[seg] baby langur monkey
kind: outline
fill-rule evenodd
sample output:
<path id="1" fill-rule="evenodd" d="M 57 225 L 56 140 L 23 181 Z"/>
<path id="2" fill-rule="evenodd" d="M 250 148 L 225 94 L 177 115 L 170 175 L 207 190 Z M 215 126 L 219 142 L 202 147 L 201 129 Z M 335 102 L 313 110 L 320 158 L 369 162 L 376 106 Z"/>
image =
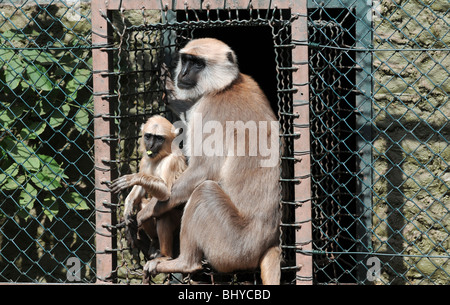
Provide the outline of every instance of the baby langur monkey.
<path id="1" fill-rule="evenodd" d="M 141 160 L 138 173 L 121 176 L 110 184 L 110 189 L 114 192 L 118 192 L 129 187 L 133 187 L 125 200 L 124 216 L 127 227 L 127 234 L 132 231 L 133 212 L 138 212 L 151 201 L 166 200 L 170 197 L 171 189 L 174 182 L 187 167 L 185 158 L 182 153 L 180 147 L 172 147 L 172 141 L 179 133 L 169 121 L 161 116 L 155 115 L 150 118 L 141 128 L 142 134 L 140 141 L 140 151 L 143 156 Z M 153 258 L 157 256 L 173 257 L 173 240 L 175 232 L 180 226 L 182 211 L 175 209 L 157 218 L 152 218 L 143 223 L 138 229 L 138 231 L 143 230 L 151 240 L 150 253 L 144 253 L 148 257 Z M 135 232 L 132 237 L 132 247 L 139 245 L 139 232 Z M 160 248 L 160 253 L 156 250 Z M 159 239 L 159 246 L 157 242 Z"/>

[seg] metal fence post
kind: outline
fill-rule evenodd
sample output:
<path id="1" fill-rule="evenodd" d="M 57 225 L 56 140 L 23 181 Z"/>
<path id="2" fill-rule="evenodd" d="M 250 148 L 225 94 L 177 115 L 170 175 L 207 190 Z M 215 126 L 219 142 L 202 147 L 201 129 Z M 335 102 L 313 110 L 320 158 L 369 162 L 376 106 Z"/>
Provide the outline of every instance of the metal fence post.
<path id="1" fill-rule="evenodd" d="M 112 181 L 112 170 L 110 161 L 113 150 L 110 139 L 112 132 L 112 127 L 110 123 L 110 116 L 112 109 L 109 98 L 110 90 L 110 80 L 109 73 L 112 69 L 110 52 L 107 48 L 110 31 L 107 20 L 101 15 L 107 13 L 107 9 L 105 1 L 101 1 L 92 0 L 92 9 L 93 79 L 94 111 L 94 134 L 95 156 L 95 185 L 96 219 L 96 259 L 97 283 L 104 283 L 111 280 L 113 270 L 116 263 L 116 253 L 113 251 L 115 242 L 112 233 L 112 226 L 115 221 L 115 217 L 111 194 L 105 183 Z"/>
<path id="2" fill-rule="evenodd" d="M 294 151 L 295 157 L 301 162 L 296 162 L 294 168 L 295 178 L 301 182 L 295 186 L 295 200 L 298 205 L 295 214 L 295 220 L 299 227 L 296 234 L 297 255 L 296 260 L 299 267 L 296 284 L 312 284 L 313 269 L 312 254 L 312 234 L 311 211 L 311 173 L 310 150 L 309 106 L 309 90 L 308 47 L 307 0 L 299 0 L 294 2 L 292 11 L 299 14 L 299 20 L 292 24 L 292 41 L 298 45 L 292 50 L 292 61 L 293 67 L 298 68 L 293 73 L 293 87 L 298 90 L 294 93 L 293 100 L 293 113 L 299 115 L 294 121 L 294 133 L 299 135 L 294 142 Z"/>

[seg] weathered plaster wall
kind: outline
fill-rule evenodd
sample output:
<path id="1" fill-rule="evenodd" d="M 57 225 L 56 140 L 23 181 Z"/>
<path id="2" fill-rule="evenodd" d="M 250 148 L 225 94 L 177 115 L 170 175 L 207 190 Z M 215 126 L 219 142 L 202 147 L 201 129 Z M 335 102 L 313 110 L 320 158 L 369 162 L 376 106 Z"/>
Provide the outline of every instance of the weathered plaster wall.
<path id="1" fill-rule="evenodd" d="M 448 258 L 450 246 L 450 167 L 450 105 L 449 101 L 450 85 L 449 72 L 450 68 L 449 45 L 450 4 L 447 0 L 427 1 L 410 0 L 406 1 L 380 1 L 379 15 L 375 17 L 375 28 L 374 43 L 376 50 L 374 60 L 375 77 L 374 98 L 374 125 L 375 129 L 374 154 L 374 164 L 373 231 L 373 245 L 376 253 L 396 253 L 403 256 L 380 256 L 384 264 L 379 283 L 450 283 L 450 262 Z"/>

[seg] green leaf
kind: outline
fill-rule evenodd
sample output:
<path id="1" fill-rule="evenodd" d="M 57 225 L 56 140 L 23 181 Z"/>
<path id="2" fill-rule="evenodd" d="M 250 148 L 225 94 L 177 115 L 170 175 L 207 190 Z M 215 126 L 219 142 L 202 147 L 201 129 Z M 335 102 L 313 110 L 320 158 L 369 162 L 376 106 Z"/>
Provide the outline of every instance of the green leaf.
<path id="1" fill-rule="evenodd" d="M 7 169 L 0 173 L 0 181 L 1 189 L 4 190 L 12 190 L 16 189 L 24 183 L 25 177 L 22 175 L 16 176 L 19 172 L 19 167 L 16 163 L 12 163 Z"/>
<path id="2" fill-rule="evenodd" d="M 21 30 L 9 30 L 5 32 L 4 31 L 3 35 L 8 41 L 14 40 L 18 41 L 19 40 L 23 40 L 27 41 L 28 39 L 27 35 L 23 34 Z"/>
<path id="3" fill-rule="evenodd" d="M 35 117 L 40 120 L 40 119 L 53 110 L 54 108 L 51 102 L 47 100 L 40 100 L 36 106 L 35 109 L 36 114 L 38 114 L 39 115 Z"/>
<path id="4" fill-rule="evenodd" d="M 7 129 L 9 129 L 11 125 L 14 121 L 14 119 L 10 117 L 11 115 L 9 111 L 8 110 L 4 110 L 6 111 L 0 112 L 0 128 Z"/>
<path id="5" fill-rule="evenodd" d="M 78 90 L 74 90 L 76 91 L 70 91 L 66 93 L 66 97 L 68 102 L 76 102 L 76 101 L 78 94 Z"/>
<path id="6" fill-rule="evenodd" d="M 51 81 L 46 77 L 47 73 L 46 69 L 42 66 L 38 64 L 34 63 L 35 64 L 31 64 L 27 65 L 26 69 L 27 73 L 29 79 L 37 90 L 50 91 L 53 89 L 53 85 Z"/>
<path id="7" fill-rule="evenodd" d="M 22 130 L 20 133 L 22 139 L 36 139 L 38 135 L 39 135 L 44 131 L 47 124 L 43 121 L 39 121 L 35 122 L 29 122 L 27 128 Z"/>
<path id="8" fill-rule="evenodd" d="M 75 126 L 78 131 L 83 132 L 88 128 L 90 120 L 89 116 L 89 112 L 88 110 L 84 108 L 80 108 L 76 115 L 75 116 Z"/>
<path id="9" fill-rule="evenodd" d="M 9 106 L 8 109 L 12 114 L 12 117 L 15 119 L 21 116 L 26 107 L 26 105 L 22 102 L 15 102 Z"/>
<path id="10" fill-rule="evenodd" d="M 36 62 L 42 65 L 50 65 L 59 61 L 51 54 L 47 52 L 38 50 L 36 49 L 27 49 L 22 51 L 22 56 L 28 61 L 32 64 Z"/>
<path id="11" fill-rule="evenodd" d="M 57 109 L 55 109 L 49 120 L 49 125 L 53 127 L 56 127 L 60 125 L 67 120 L 68 115 L 70 111 L 70 106 L 67 104 L 63 104 Z"/>
<path id="12" fill-rule="evenodd" d="M 7 107 L 6 107 L 2 105 L 2 109 L 0 109 L 0 124 L 6 129 L 8 129 L 10 125 L 11 126 L 12 126 L 15 120 L 22 115 L 24 108 L 25 110 L 25 106 L 21 101 L 20 103 L 16 102 L 14 102 Z"/>
<path id="13" fill-rule="evenodd" d="M 62 186 L 59 181 L 60 181 L 60 177 L 53 172 L 48 166 L 43 166 L 40 171 L 37 172 L 36 175 L 31 178 L 31 179 L 35 184 L 35 185 L 47 190 L 54 190 L 58 188 L 63 187 Z"/>
<path id="14" fill-rule="evenodd" d="M 60 184 L 61 177 L 68 178 L 64 173 L 64 169 L 60 167 L 60 166 L 52 157 L 45 155 L 37 154 L 41 161 L 41 169 L 36 173 L 35 177 L 31 178 L 34 183 L 44 189 L 50 190 L 54 190 L 63 186 Z"/>
<path id="15" fill-rule="evenodd" d="M 29 183 L 27 183 L 25 187 L 21 192 L 19 197 L 20 201 L 19 202 L 20 206 L 29 210 L 33 207 L 33 202 L 35 201 L 38 191 Z"/>
<path id="16" fill-rule="evenodd" d="M 21 141 L 15 141 L 8 137 L 4 138 L 2 142 L 4 142 L 6 150 L 9 154 L 13 160 L 15 162 L 22 165 L 25 169 L 31 171 L 35 171 L 39 170 L 40 166 L 40 162 L 39 158 L 35 154 L 34 150 Z"/>
<path id="17" fill-rule="evenodd" d="M 79 83 L 81 85 L 85 85 L 89 80 L 92 74 L 90 70 L 86 68 L 79 68 L 77 69 L 76 69 L 73 75 L 75 80 L 76 79 Z"/>
<path id="18" fill-rule="evenodd" d="M 5 66 L 5 80 L 9 88 L 12 90 L 16 89 L 22 80 L 23 67 L 25 67 L 26 63 L 19 57 L 18 56 L 14 56 Z"/>
<path id="19" fill-rule="evenodd" d="M 0 59 L 5 62 L 6 62 L 10 61 L 15 54 L 14 50 L 10 49 L 0 49 Z"/>
<path id="20" fill-rule="evenodd" d="M 7 178 L 7 181 L 2 187 L 3 190 L 12 190 L 17 189 L 17 188 L 22 186 L 25 182 L 25 176 L 23 175 L 19 175 L 14 178 L 12 177 Z"/>
<path id="21" fill-rule="evenodd" d="M 84 87 L 89 80 L 92 74 L 90 70 L 89 69 L 77 68 L 73 73 L 73 78 L 67 82 L 66 87 L 65 87 L 67 92 L 68 92 L 69 97 L 73 100 L 75 100 L 77 96 L 77 92 L 83 87 Z"/>
<path id="22" fill-rule="evenodd" d="M 63 170 L 53 157 L 46 155 L 38 154 L 38 157 L 41 159 L 45 166 L 49 167 L 55 174 L 63 173 Z"/>
<path id="23" fill-rule="evenodd" d="M 38 191 L 30 184 L 28 183 L 25 187 L 21 192 L 19 196 L 19 208 L 17 212 L 17 215 L 22 218 L 27 219 L 30 217 L 30 211 L 33 207 L 37 196 Z"/>
<path id="24" fill-rule="evenodd" d="M 57 198 L 52 195 L 48 196 L 46 196 L 43 201 L 42 206 L 44 214 L 48 217 L 50 221 L 52 221 L 55 215 L 58 213 L 59 209 L 59 205 L 57 199 Z"/>
<path id="25" fill-rule="evenodd" d="M 89 210 L 89 205 L 85 198 L 75 191 L 63 195 L 63 199 L 66 205 L 69 209 L 84 210 Z"/>
<path id="26" fill-rule="evenodd" d="M 55 72 L 55 75 L 60 76 L 65 76 L 73 70 L 77 65 L 78 61 L 74 60 L 74 54 L 68 55 L 64 52 L 58 55 L 59 54 L 55 55 L 59 58 L 58 65 L 58 66 Z"/>

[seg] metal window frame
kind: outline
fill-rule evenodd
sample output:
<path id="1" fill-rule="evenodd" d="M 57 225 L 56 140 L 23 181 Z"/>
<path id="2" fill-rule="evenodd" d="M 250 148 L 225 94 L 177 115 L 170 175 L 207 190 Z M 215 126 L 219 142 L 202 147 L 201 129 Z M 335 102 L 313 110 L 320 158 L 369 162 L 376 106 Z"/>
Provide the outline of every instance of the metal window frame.
<path id="1" fill-rule="evenodd" d="M 307 0 L 308 9 L 342 9 L 353 10 L 352 14 L 355 18 L 355 43 L 351 50 L 355 52 L 355 63 L 358 67 L 355 71 L 355 89 L 358 90 L 355 97 L 356 124 L 355 129 L 360 131 L 356 133 L 356 146 L 355 151 L 360 153 L 356 166 L 358 178 L 356 181 L 356 194 L 358 194 L 356 209 L 357 216 L 359 220 L 356 227 L 356 233 L 359 240 L 358 247 L 359 254 L 356 257 L 361 264 L 357 270 L 357 279 L 363 283 L 366 279 L 367 268 L 363 267 L 370 256 L 363 253 L 368 253 L 372 246 L 371 237 L 368 233 L 367 229 L 372 227 L 372 199 L 373 175 L 372 171 L 373 161 L 372 145 L 366 144 L 372 142 L 372 129 L 371 124 L 373 117 L 372 109 L 373 99 L 372 91 L 373 89 L 373 55 L 371 51 L 373 36 L 372 1 L 344 0 L 331 0 L 324 2 L 317 0 Z"/>
<path id="2" fill-rule="evenodd" d="M 301 17 L 292 26 L 292 41 L 303 42 L 292 49 L 292 64 L 295 69 L 292 74 L 293 85 L 296 91 L 293 95 L 294 132 L 300 136 L 294 141 L 294 150 L 302 162 L 296 162 L 294 169 L 295 177 L 300 182 L 295 187 L 295 202 L 299 203 L 295 213 L 295 223 L 300 225 L 296 231 L 296 263 L 298 268 L 296 284 L 312 284 L 311 200 L 309 129 L 308 49 L 307 42 L 308 38 L 307 19 L 307 0 L 283 1 L 258 0 L 253 2 L 247 0 L 223 1 L 211 0 L 206 2 L 193 0 L 166 2 L 161 1 L 129 0 L 125 1 L 117 0 L 92 0 L 93 83 L 94 105 L 95 184 L 96 215 L 97 283 L 105 283 L 111 275 L 115 267 L 116 255 L 114 251 L 114 241 L 109 230 L 113 227 L 115 217 L 113 199 L 110 192 L 105 188 L 105 184 L 113 178 L 112 164 L 108 163 L 114 153 L 113 144 L 108 140 L 111 134 L 111 122 L 110 118 L 111 108 L 109 100 L 113 91 L 110 74 L 112 70 L 112 50 L 108 48 L 111 35 L 111 30 L 105 17 L 112 11 L 123 10 L 161 10 L 165 9 L 174 10 L 184 10 L 188 7 L 194 9 L 204 9 L 208 5 L 210 9 L 248 9 L 251 4 L 254 9 L 290 9 L 293 14 L 297 14 Z"/>

